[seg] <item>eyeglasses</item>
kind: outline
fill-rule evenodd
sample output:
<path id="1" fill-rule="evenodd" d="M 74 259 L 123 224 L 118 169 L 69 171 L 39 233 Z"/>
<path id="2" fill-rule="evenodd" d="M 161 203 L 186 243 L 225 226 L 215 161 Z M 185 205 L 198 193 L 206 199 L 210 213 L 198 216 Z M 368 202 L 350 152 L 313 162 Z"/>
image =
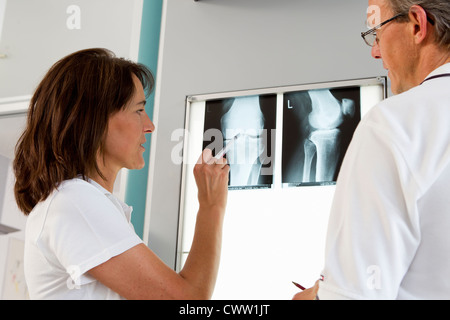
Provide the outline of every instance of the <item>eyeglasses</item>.
<path id="1" fill-rule="evenodd" d="M 378 40 L 376 32 L 379 29 L 383 26 L 392 21 L 400 17 L 407 15 L 407 13 L 401 13 L 383 22 L 377 26 L 365 32 L 362 32 L 361 35 L 363 39 L 368 46 L 373 47 L 376 41 L 378 44 Z M 435 23 L 434 20 L 429 17 L 428 12 L 427 14 L 427 19 L 430 24 L 434 26 Z"/>
<path id="2" fill-rule="evenodd" d="M 371 29 L 365 32 L 361 32 L 361 36 L 365 42 L 368 46 L 373 47 L 376 41 L 377 43 L 378 41 L 376 31 L 388 23 L 398 18 L 407 15 L 403 13 L 395 16 L 385 21 Z"/>

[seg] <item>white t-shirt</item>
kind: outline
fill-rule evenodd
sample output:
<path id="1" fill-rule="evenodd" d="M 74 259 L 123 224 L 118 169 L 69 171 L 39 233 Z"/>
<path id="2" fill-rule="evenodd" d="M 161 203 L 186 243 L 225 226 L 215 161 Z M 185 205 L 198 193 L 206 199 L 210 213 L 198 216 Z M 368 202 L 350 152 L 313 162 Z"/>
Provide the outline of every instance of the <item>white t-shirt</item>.
<path id="1" fill-rule="evenodd" d="M 91 269 L 143 242 L 136 234 L 130 221 L 132 208 L 122 202 L 109 192 L 92 180 L 88 182 L 81 179 L 66 180 L 44 201 L 37 204 L 28 217 L 25 235 L 25 245 L 24 266 L 26 281 L 31 299 L 122 299 L 119 295 L 108 288 L 87 273 Z"/>
<path id="2" fill-rule="evenodd" d="M 318 294 L 320 299 L 450 299 L 450 77 L 440 77 L 426 81 L 421 85 L 384 101 L 372 109 L 363 119 L 357 129 L 345 157 L 338 180 L 329 223 L 326 247 L 325 264 Z M 437 69 L 427 77 L 450 73 L 450 63 Z"/>

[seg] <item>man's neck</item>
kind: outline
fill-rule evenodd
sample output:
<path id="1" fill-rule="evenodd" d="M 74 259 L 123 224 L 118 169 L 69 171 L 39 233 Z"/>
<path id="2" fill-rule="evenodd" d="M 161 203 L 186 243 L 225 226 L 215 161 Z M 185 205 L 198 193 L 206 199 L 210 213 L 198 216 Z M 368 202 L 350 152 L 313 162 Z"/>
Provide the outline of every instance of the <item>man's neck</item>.
<path id="1" fill-rule="evenodd" d="M 426 50 L 420 55 L 418 64 L 416 70 L 416 80 L 419 84 L 423 82 L 428 75 L 435 70 L 445 64 L 450 62 L 450 53 L 434 48 L 430 48 L 430 50 Z"/>

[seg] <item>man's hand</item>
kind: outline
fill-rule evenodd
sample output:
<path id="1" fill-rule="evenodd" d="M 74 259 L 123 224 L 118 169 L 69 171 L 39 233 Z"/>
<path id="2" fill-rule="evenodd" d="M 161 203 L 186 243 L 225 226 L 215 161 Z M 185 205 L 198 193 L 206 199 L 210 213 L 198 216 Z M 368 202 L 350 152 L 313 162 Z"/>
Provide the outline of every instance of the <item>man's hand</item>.
<path id="1" fill-rule="evenodd" d="M 294 295 L 293 300 L 316 300 L 317 294 L 319 287 L 319 280 L 317 280 L 314 286 L 310 288 L 300 292 Z"/>

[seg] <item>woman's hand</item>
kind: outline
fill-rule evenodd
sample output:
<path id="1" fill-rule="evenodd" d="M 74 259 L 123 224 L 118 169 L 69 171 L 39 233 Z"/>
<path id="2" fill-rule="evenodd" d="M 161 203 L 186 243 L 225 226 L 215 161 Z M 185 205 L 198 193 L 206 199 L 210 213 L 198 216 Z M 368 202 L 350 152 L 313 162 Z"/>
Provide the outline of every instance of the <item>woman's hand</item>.
<path id="1" fill-rule="evenodd" d="M 194 175 L 198 189 L 198 197 L 200 208 L 215 208 L 225 210 L 228 192 L 228 185 L 229 167 L 225 158 L 215 160 L 210 149 L 205 149 L 197 162 L 196 166 L 194 168 Z"/>

